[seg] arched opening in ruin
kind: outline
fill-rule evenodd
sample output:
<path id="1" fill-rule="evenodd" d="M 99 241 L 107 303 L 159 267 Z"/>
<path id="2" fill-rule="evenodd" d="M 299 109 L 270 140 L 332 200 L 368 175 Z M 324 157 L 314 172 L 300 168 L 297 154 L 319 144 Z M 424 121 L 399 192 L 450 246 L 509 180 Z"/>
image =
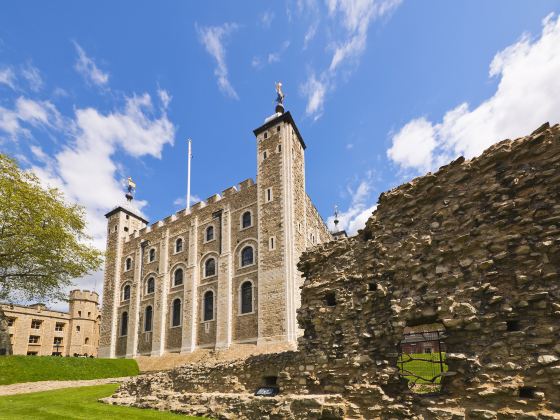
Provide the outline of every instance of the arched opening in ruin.
<path id="1" fill-rule="evenodd" d="M 444 326 L 440 323 L 432 322 L 433 323 L 421 324 L 415 323 L 405 327 L 402 338 L 399 344 L 399 354 L 397 363 L 401 376 L 407 380 L 409 389 L 416 394 L 431 394 L 441 392 L 441 381 L 448 369 L 446 361 L 445 330 Z"/>

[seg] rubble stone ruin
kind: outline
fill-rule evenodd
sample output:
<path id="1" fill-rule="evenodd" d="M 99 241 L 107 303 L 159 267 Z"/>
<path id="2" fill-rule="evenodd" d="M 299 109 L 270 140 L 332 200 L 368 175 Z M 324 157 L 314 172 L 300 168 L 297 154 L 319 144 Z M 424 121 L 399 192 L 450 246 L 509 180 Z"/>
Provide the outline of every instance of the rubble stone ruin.
<path id="1" fill-rule="evenodd" d="M 357 237 L 319 245 L 302 255 L 299 266 L 305 278 L 297 321 L 304 332 L 298 341 L 298 351 L 254 356 L 242 361 L 207 365 L 188 365 L 164 372 L 140 376 L 122 385 L 108 403 L 147 407 L 226 419 L 340 419 L 344 418 L 387 419 L 560 419 L 560 145 L 560 125 L 544 125 L 526 138 L 501 141 L 473 160 L 457 159 L 435 173 L 423 176 L 380 195 L 378 208 Z M 423 325 L 442 325 L 446 367 L 438 377 L 438 392 L 416 393 L 399 367 L 399 349 L 405 333 Z M 278 387 L 278 395 L 270 398 L 253 395 L 260 386 Z"/>

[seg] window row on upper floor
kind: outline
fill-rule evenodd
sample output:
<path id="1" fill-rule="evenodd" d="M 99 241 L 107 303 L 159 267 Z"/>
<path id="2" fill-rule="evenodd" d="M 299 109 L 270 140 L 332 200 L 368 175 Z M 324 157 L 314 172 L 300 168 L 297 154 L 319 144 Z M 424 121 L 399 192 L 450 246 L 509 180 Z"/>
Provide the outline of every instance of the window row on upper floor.
<path id="1" fill-rule="evenodd" d="M 255 264 L 255 249 L 253 245 L 245 245 L 239 253 L 239 268 L 246 268 Z M 209 256 L 204 259 L 203 266 L 203 278 L 209 278 L 217 275 L 217 258 L 214 256 Z M 173 286 L 177 286 L 182 285 L 184 276 L 183 269 L 180 268 L 175 270 L 172 276 L 173 280 Z M 147 279 L 146 294 L 154 293 L 155 289 L 155 278 L 151 277 Z M 274 242 L 271 242 L 271 249 L 275 249 Z"/>
<path id="2" fill-rule="evenodd" d="M 240 218 L 240 229 L 246 229 L 253 226 L 253 216 L 251 210 L 244 211 Z M 204 231 L 203 243 L 212 242 L 215 238 L 215 230 L 214 225 L 209 225 Z M 173 250 L 174 254 L 182 252 L 185 248 L 184 239 L 180 237 L 174 241 Z M 148 263 L 155 262 L 157 257 L 157 253 L 156 248 L 150 248 L 147 255 Z M 128 256 L 125 260 L 125 265 L 124 270 L 129 272 L 133 267 L 133 258 Z"/>
<path id="3" fill-rule="evenodd" d="M 239 256 L 240 257 L 239 262 L 240 268 L 245 268 L 255 264 L 254 247 L 251 245 L 246 245 L 241 250 Z M 217 275 L 217 260 L 215 256 L 210 256 L 205 259 L 203 266 L 203 278 L 209 278 Z M 144 281 L 143 290 L 144 297 L 155 293 L 156 281 L 155 276 L 150 276 Z M 172 287 L 182 286 L 184 282 L 184 270 L 181 268 L 176 268 L 172 273 L 171 277 L 172 281 Z M 122 288 L 121 293 L 121 301 L 129 301 L 131 294 L 131 287 L 130 283 L 125 283 Z"/>
<path id="4" fill-rule="evenodd" d="M 238 293 L 238 300 L 239 304 L 238 315 L 245 315 L 254 313 L 255 309 L 255 300 L 254 285 L 251 280 L 247 280 L 241 283 Z M 207 322 L 215 320 L 215 294 L 213 290 L 206 290 L 202 296 L 201 321 Z M 182 302 L 181 298 L 174 298 L 170 305 L 170 327 L 177 327 L 182 325 Z M 153 329 L 153 306 L 149 305 L 144 309 L 143 328 L 143 332 L 151 332 Z M 125 337 L 128 333 L 129 321 L 128 312 L 124 311 L 121 315 L 120 324 L 120 335 Z"/>

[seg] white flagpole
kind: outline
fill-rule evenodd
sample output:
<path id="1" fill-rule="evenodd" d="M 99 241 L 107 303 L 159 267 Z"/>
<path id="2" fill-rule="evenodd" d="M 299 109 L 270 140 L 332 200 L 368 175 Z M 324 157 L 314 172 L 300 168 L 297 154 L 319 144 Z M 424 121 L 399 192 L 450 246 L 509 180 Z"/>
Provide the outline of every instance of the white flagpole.
<path id="1" fill-rule="evenodd" d="M 187 191 L 186 209 L 188 212 L 190 208 L 191 190 L 191 167 L 192 151 L 192 147 L 191 145 L 192 141 L 189 137 L 188 142 L 188 170 Z"/>

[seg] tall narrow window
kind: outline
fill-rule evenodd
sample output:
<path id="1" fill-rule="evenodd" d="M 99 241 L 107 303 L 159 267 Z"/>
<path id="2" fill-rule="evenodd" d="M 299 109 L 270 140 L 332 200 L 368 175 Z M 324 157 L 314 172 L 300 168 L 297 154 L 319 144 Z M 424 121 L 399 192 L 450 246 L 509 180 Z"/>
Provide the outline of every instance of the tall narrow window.
<path id="1" fill-rule="evenodd" d="M 146 283 L 146 294 L 153 294 L 155 291 L 155 281 L 154 277 L 149 277 Z"/>
<path id="2" fill-rule="evenodd" d="M 123 301 L 127 301 L 130 300 L 130 291 L 131 293 L 130 284 L 129 286 L 128 284 L 124 286 L 122 295 L 122 299 Z"/>
<path id="3" fill-rule="evenodd" d="M 253 264 L 254 260 L 253 249 L 251 246 L 247 246 L 242 249 L 241 254 L 241 265 L 242 267 L 247 266 Z"/>
<path id="4" fill-rule="evenodd" d="M 176 270 L 174 274 L 174 286 L 178 286 L 183 284 L 183 270 L 180 268 Z"/>
<path id="5" fill-rule="evenodd" d="M 249 211 L 247 211 L 243 213 L 242 218 L 242 228 L 247 228 L 251 226 L 252 225 L 252 221 L 251 212 Z"/>
<path id="6" fill-rule="evenodd" d="M 130 270 L 132 267 L 132 260 L 130 257 L 126 259 L 125 268 L 126 271 Z"/>
<path id="7" fill-rule="evenodd" d="M 172 327 L 180 326 L 181 322 L 181 299 L 177 298 L 173 300 L 172 309 Z"/>
<path id="8" fill-rule="evenodd" d="M 275 250 L 276 245 L 275 242 L 275 237 L 270 237 L 269 240 L 269 250 Z"/>
<path id="9" fill-rule="evenodd" d="M 265 202 L 269 202 L 272 201 L 273 197 L 272 188 L 267 188 L 265 192 Z"/>
<path id="10" fill-rule="evenodd" d="M 182 238 L 178 238 L 175 243 L 175 252 L 177 253 L 182 252 L 183 248 L 183 242 Z"/>
<path id="11" fill-rule="evenodd" d="M 152 331 L 153 317 L 153 311 L 152 306 L 148 306 L 145 310 L 144 328 L 145 332 L 150 332 Z"/>
<path id="12" fill-rule="evenodd" d="M 127 312 L 123 312 L 121 316 L 121 336 L 126 336 L 128 332 L 128 314 Z"/>
<path id="13" fill-rule="evenodd" d="M 208 242 L 213 240 L 214 238 L 214 228 L 213 226 L 209 226 L 206 228 L 205 237 L 205 241 Z"/>
<path id="14" fill-rule="evenodd" d="M 208 321 L 213 320 L 214 310 L 213 308 L 214 304 L 214 293 L 211 291 L 207 291 L 204 295 L 204 302 L 203 319 L 204 321 Z"/>
<path id="15" fill-rule="evenodd" d="M 155 261 L 156 255 L 156 250 L 153 248 L 149 250 L 149 262 L 151 262 Z"/>
<path id="16" fill-rule="evenodd" d="M 205 265 L 205 271 L 204 276 L 206 277 L 210 277 L 215 275 L 216 273 L 216 261 L 214 258 L 210 258 L 206 260 Z"/>
<path id="17" fill-rule="evenodd" d="M 253 310 L 253 298 L 252 283 L 249 281 L 245 281 L 241 286 L 240 292 L 241 294 L 241 314 L 251 313 Z"/>

